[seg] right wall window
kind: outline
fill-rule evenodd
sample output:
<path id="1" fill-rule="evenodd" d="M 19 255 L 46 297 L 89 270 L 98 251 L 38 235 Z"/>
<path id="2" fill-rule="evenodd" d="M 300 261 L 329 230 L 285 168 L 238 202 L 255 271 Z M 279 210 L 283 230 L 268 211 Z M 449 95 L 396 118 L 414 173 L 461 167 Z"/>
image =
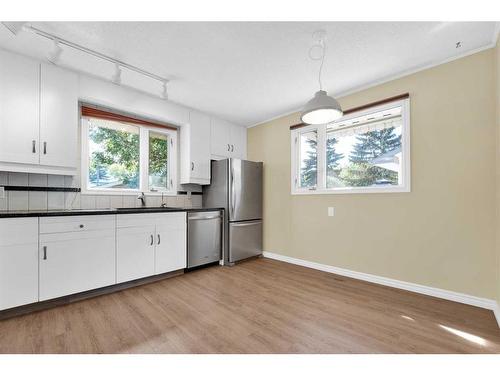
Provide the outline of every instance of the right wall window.
<path id="1" fill-rule="evenodd" d="M 347 115 L 333 123 L 317 126 L 307 126 L 292 131 L 292 194 L 342 193 L 410 192 L 410 149 L 409 118 L 409 100 L 405 99 Z M 304 176 L 312 176 L 306 183 Z"/>

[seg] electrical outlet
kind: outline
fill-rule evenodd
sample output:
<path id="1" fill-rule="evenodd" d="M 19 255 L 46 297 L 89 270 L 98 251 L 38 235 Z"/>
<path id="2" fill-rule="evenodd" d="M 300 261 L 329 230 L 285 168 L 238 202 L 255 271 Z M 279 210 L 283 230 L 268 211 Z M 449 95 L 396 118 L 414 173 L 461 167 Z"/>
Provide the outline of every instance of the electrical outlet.
<path id="1" fill-rule="evenodd" d="M 328 216 L 333 217 L 335 215 L 335 211 L 334 207 L 328 207 Z"/>
<path id="2" fill-rule="evenodd" d="M 5 188 L 2 186 L 0 186 L 0 198 L 5 198 Z"/>

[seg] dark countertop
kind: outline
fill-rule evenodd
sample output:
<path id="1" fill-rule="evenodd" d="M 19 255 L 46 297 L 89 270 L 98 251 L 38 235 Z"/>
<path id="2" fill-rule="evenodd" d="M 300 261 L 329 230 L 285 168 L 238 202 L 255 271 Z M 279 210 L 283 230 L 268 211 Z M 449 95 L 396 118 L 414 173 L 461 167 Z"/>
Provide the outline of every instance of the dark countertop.
<path id="1" fill-rule="evenodd" d="M 30 211 L 26 210 L 20 211 L 0 211 L 0 218 L 32 217 L 68 216 L 89 215 L 103 215 L 126 214 L 153 213 L 172 212 L 198 212 L 218 210 L 223 210 L 223 208 L 196 208 L 158 207 L 148 207 L 144 208 L 115 208 L 93 209 L 74 209 L 52 210 L 34 210 Z"/>

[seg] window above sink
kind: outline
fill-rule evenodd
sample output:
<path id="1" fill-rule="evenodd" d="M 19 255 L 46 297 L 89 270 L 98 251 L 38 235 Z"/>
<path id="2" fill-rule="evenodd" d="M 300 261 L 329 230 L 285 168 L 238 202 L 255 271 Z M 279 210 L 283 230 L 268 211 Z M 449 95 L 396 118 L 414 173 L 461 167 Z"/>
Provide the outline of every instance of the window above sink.
<path id="1" fill-rule="evenodd" d="M 164 126 L 142 120 L 90 108 L 83 106 L 81 122 L 82 194 L 108 194 L 133 195 L 141 192 L 171 195 L 176 194 L 177 160 L 177 130 L 169 125 Z"/>

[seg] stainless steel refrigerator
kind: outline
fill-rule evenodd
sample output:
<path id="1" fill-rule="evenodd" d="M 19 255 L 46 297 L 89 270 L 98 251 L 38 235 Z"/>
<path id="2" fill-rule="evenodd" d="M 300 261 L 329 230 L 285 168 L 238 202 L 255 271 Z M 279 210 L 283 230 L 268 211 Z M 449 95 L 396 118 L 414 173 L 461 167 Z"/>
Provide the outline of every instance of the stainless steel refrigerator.
<path id="1" fill-rule="evenodd" d="M 203 206 L 212 208 L 221 207 L 225 209 L 224 227 L 223 256 L 224 264 L 233 264 L 238 261 L 251 257 L 262 255 L 262 231 L 263 227 L 262 220 L 263 195 L 262 191 L 263 173 L 263 163 L 230 158 L 211 162 L 211 184 L 203 187 Z"/>

